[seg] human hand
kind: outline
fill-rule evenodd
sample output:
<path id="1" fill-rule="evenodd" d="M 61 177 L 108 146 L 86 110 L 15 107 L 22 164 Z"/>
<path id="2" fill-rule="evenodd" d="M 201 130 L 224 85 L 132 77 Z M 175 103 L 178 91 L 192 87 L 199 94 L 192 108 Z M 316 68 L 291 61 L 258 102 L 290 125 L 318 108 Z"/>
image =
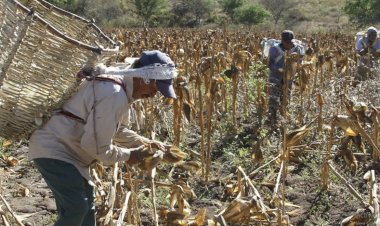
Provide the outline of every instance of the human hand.
<path id="1" fill-rule="evenodd" d="M 164 152 L 160 150 L 155 150 L 148 147 L 149 148 L 144 149 L 141 154 L 143 155 L 142 160 L 138 166 L 141 169 L 145 171 L 150 171 L 155 168 L 158 164 L 158 163 L 162 161 L 164 154 Z"/>
<path id="2" fill-rule="evenodd" d="M 166 144 L 158 141 L 154 141 L 152 140 L 149 147 L 154 148 L 161 150 L 163 153 L 163 161 L 167 163 L 177 163 L 183 160 L 187 157 L 187 154 L 175 146 Z"/>
<path id="3" fill-rule="evenodd" d="M 128 161 L 128 164 L 132 165 L 136 165 L 141 169 L 145 171 L 148 171 L 156 167 L 159 162 L 163 159 L 164 152 L 155 146 L 156 145 L 146 144 L 148 145 L 143 145 L 137 148 L 131 149 L 130 148 L 131 152 L 130 157 Z"/>
<path id="4" fill-rule="evenodd" d="M 301 58 L 301 54 L 300 56 L 297 52 L 293 52 L 289 54 L 288 57 L 288 61 L 291 62 L 296 62 L 300 60 Z"/>
<path id="5" fill-rule="evenodd" d="M 170 145 L 163 143 L 159 141 L 151 140 L 149 144 L 150 145 L 154 148 L 160 149 L 160 150 L 165 152 L 169 150 L 171 150 L 169 149 L 173 146 L 171 145 Z"/>

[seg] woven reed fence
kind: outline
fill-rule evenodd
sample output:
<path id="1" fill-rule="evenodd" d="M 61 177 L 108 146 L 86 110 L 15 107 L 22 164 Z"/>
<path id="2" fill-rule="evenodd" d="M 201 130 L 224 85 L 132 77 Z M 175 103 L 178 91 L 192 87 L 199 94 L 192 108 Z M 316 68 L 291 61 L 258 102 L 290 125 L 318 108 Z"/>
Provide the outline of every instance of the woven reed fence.
<path id="1" fill-rule="evenodd" d="M 80 82 L 76 79 L 75 74 L 83 65 L 115 60 L 117 55 L 117 48 L 112 40 L 102 33 L 100 29 L 91 22 L 73 14 L 58 8 L 44 1 L 37 0 L 29 1 L 24 5 L 15 0 L 0 0 L 0 136 L 9 139 L 27 138 L 33 130 L 42 125 L 44 121 L 48 119 L 52 110 L 60 107 L 76 90 Z"/>

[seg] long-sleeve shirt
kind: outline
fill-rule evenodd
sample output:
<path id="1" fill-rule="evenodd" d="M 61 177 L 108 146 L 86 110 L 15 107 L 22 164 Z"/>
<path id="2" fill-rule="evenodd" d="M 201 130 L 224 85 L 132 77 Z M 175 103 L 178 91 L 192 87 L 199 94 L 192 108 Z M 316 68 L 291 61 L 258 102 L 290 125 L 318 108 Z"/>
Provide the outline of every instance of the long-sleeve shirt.
<path id="1" fill-rule="evenodd" d="M 133 78 L 116 75 L 108 75 L 108 77 L 117 77 L 122 80 L 125 85 L 126 93 L 121 86 L 112 82 L 104 81 L 85 81 L 81 86 L 76 94 L 64 104 L 63 109 L 86 121 L 84 123 L 61 114 L 53 115 L 49 121 L 44 125 L 42 129 L 36 130 L 32 135 L 29 146 L 29 159 L 44 158 L 49 158 L 64 161 L 74 165 L 85 179 L 90 179 L 89 169 L 91 164 L 97 160 L 110 165 L 118 161 L 128 161 L 131 150 L 114 145 L 113 139 L 115 138 L 126 147 L 135 147 L 142 144 L 146 139 L 127 129 L 118 129 L 127 116 L 128 117 L 129 109 L 129 105 L 132 101 L 133 83 Z"/>
<path id="2" fill-rule="evenodd" d="M 277 70 L 284 67 L 284 59 L 285 51 L 281 44 L 277 45 L 275 45 L 269 48 L 269 58 L 268 65 L 270 73 L 269 76 L 269 82 L 272 83 L 278 84 L 282 83 L 282 74 Z M 303 51 L 303 47 L 296 43 L 292 43 L 295 45 L 289 50 L 285 52 L 289 53 L 287 54 L 296 53 L 302 56 L 304 55 Z"/>
<path id="3" fill-rule="evenodd" d="M 370 45 L 368 38 L 366 37 L 361 37 L 356 43 L 356 48 L 355 46 L 356 52 L 360 52 L 362 50 L 366 48 L 370 48 L 370 51 L 374 52 L 375 51 L 379 51 L 380 49 L 380 40 L 378 39 L 377 39 L 372 43 Z"/>

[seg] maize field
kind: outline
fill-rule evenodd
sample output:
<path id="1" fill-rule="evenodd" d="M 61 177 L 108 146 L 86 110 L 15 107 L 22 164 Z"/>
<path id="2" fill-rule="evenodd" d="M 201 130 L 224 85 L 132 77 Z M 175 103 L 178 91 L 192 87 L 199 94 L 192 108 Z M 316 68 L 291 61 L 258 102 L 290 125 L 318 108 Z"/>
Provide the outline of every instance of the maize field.
<path id="1" fill-rule="evenodd" d="M 131 128 L 147 137 L 174 144 L 173 148 L 164 157 L 163 161 L 151 171 L 144 170 L 151 164 L 148 160 L 135 167 L 120 162 L 111 167 L 98 164 L 92 170 L 96 191 L 98 226 L 121 225 L 176 225 L 180 226 L 267 225 L 375 225 L 380 223 L 379 201 L 377 196 L 380 167 L 379 133 L 380 101 L 378 95 L 380 88 L 379 60 L 367 55 L 360 59 L 356 56 L 354 35 L 341 33 L 327 34 L 296 34 L 297 38 L 307 44 L 306 53 L 301 63 L 292 56 L 286 56 L 285 75 L 295 74 L 295 83 L 290 95 L 285 95 L 280 107 L 281 117 L 276 125 L 267 124 L 268 106 L 268 72 L 261 42 L 264 38 L 279 38 L 279 33 L 244 31 L 181 29 L 150 29 L 130 30 L 108 30 L 109 35 L 121 44 L 117 60 L 121 62 L 128 57 L 138 57 L 143 50 L 157 49 L 167 53 L 177 64 L 179 75 L 174 82 L 178 99 L 166 100 L 160 97 L 134 102 Z M 0 191 L 4 205 L 0 205 L 1 220 L 6 225 L 44 225 L 52 211 L 23 212 L 16 208 L 18 199 L 27 200 L 45 195 L 39 193 L 32 183 L 22 183 L 33 174 L 21 169 L 29 169 L 24 156 L 14 152 L 2 156 L 1 169 L 3 174 Z M 22 145 L 5 140 L 2 148 L 8 148 Z M 9 178 L 16 178 L 13 187 L 9 187 Z M 149 147 L 153 152 L 156 147 Z"/>

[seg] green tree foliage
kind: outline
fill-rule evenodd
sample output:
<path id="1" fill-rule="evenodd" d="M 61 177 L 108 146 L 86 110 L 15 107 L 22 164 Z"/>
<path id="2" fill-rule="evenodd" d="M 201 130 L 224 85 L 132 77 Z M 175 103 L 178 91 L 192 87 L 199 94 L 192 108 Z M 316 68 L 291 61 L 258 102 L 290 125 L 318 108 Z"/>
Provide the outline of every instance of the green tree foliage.
<path id="1" fill-rule="evenodd" d="M 200 25 L 202 20 L 208 19 L 213 10 L 216 6 L 214 1 L 210 0 L 180 0 L 174 4 L 171 11 L 173 15 L 171 22 L 171 26 L 189 26 L 191 27 L 195 26 Z"/>
<path id="2" fill-rule="evenodd" d="M 237 21 L 237 22 L 245 24 L 251 26 L 255 24 L 259 24 L 263 22 L 265 18 L 271 16 L 270 12 L 266 10 L 266 9 L 259 5 L 251 4 L 247 4 L 237 9 L 235 13 L 235 17 Z"/>
<path id="3" fill-rule="evenodd" d="M 220 3 L 221 6 L 223 11 L 233 20 L 234 18 L 234 14 L 236 9 L 242 6 L 244 2 L 244 0 L 224 0 L 220 1 Z"/>
<path id="4" fill-rule="evenodd" d="M 345 11 L 349 16 L 351 20 L 361 25 L 378 22 L 380 21 L 380 0 L 347 0 L 345 5 L 344 8 Z"/>
<path id="5" fill-rule="evenodd" d="M 133 0 L 133 5 L 135 9 L 134 11 L 143 21 L 145 25 L 149 25 L 156 24 L 153 22 L 159 22 L 168 12 L 168 1 L 166 0 Z"/>
<path id="6" fill-rule="evenodd" d="M 144 25 L 149 26 L 178 26 L 193 27 L 209 23 L 221 23 L 229 17 L 233 22 L 244 23 L 249 25 L 261 23 L 269 14 L 264 8 L 259 5 L 245 5 L 246 0 L 47 0 L 50 2 L 69 11 L 89 19 L 94 18 L 97 24 L 104 27 L 127 27 L 136 26 L 140 27 Z"/>

